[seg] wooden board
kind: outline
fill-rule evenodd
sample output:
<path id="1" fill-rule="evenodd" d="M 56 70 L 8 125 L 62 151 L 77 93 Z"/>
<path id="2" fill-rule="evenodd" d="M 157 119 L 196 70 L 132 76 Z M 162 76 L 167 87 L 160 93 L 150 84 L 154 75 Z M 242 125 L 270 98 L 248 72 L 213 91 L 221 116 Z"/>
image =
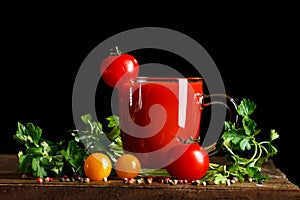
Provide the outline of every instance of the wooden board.
<path id="1" fill-rule="evenodd" d="M 30 176 L 22 179 L 22 174 L 16 173 L 18 161 L 16 155 L 0 155 L 0 199 L 78 199 L 131 199 L 135 200 L 140 199 L 146 200 L 151 199 L 214 199 L 300 199 L 300 191 L 299 187 L 291 183 L 286 177 L 274 164 L 272 160 L 265 164 L 262 172 L 271 178 L 261 184 L 254 182 L 235 183 L 230 185 L 204 185 L 195 186 L 189 183 L 188 184 L 172 185 L 154 182 L 151 184 L 142 183 L 124 184 L 123 180 L 116 178 L 110 178 L 107 182 L 101 181 L 92 181 L 88 183 L 70 182 L 60 182 L 57 178 L 50 182 L 45 182 L 39 185 L 35 178 Z M 212 161 L 216 162 L 224 158 L 212 157 Z"/>

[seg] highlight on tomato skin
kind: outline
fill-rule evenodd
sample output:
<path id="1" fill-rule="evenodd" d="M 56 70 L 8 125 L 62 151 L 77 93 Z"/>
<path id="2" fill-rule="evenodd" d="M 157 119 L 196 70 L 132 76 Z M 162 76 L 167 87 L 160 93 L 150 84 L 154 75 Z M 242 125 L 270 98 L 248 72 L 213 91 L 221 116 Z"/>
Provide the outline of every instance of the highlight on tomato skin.
<path id="1" fill-rule="evenodd" d="M 122 156 L 117 159 L 115 167 L 116 175 L 117 173 L 118 177 L 123 179 L 126 178 L 134 178 L 139 175 L 139 174 L 141 170 L 141 164 L 139 160 L 135 155 L 131 154 L 123 154 Z"/>
<path id="2" fill-rule="evenodd" d="M 180 144 L 171 148 L 168 152 L 166 158 L 170 160 L 170 164 L 166 168 L 167 171 L 173 178 L 187 180 L 191 182 L 192 181 L 201 179 L 206 173 L 209 167 L 210 158 L 208 154 L 204 148 L 197 143 L 192 144 Z"/>

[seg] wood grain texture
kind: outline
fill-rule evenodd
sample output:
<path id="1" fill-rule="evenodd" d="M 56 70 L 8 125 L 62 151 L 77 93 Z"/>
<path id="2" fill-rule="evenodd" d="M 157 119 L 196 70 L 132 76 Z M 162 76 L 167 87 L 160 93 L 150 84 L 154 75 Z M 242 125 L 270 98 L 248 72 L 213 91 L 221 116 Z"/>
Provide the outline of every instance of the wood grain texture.
<path id="1" fill-rule="evenodd" d="M 150 199 L 212 199 L 243 199 L 247 200 L 256 199 L 300 199 L 300 191 L 299 187 L 291 183 L 281 171 L 274 164 L 271 160 L 263 166 L 263 173 L 270 177 L 267 181 L 262 184 L 258 184 L 254 182 L 235 183 L 228 186 L 224 185 L 220 185 L 194 186 L 190 184 L 177 185 L 159 184 L 161 183 L 144 184 L 146 183 L 139 184 L 137 183 L 129 185 L 123 183 L 123 181 L 115 177 L 110 178 L 107 182 L 101 181 L 92 181 L 88 183 L 68 182 L 61 182 L 57 179 L 51 182 L 46 182 L 39 185 L 35 178 L 29 175 L 25 178 L 21 178 L 23 174 L 16 172 L 18 163 L 16 155 L 0 155 L 0 199 L 78 199 L 141 199 L 145 200 Z M 212 157 L 212 161 L 222 163 L 224 159 L 221 157 Z"/>

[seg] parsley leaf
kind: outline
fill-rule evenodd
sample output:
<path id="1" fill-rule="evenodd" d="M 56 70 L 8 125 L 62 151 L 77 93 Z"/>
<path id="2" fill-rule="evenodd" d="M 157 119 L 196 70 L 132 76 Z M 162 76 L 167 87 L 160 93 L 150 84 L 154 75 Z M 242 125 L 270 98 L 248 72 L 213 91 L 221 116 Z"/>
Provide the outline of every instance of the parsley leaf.
<path id="1" fill-rule="evenodd" d="M 256 108 L 256 104 L 249 99 L 243 99 L 240 103 L 237 110 L 238 114 L 243 117 L 248 117 L 254 112 Z"/>
<path id="2" fill-rule="evenodd" d="M 76 138 L 77 141 L 81 141 L 85 146 L 88 152 L 92 153 L 93 152 L 105 152 L 109 156 L 111 160 L 115 163 L 118 158 L 123 154 L 122 142 L 120 134 L 119 122 L 119 118 L 116 116 L 111 116 L 106 119 L 109 121 L 108 127 L 110 128 L 110 132 L 104 132 L 103 128 L 101 123 L 93 120 L 90 114 L 86 114 L 81 117 L 83 122 L 87 125 L 85 130 L 78 130 L 71 132 Z"/>

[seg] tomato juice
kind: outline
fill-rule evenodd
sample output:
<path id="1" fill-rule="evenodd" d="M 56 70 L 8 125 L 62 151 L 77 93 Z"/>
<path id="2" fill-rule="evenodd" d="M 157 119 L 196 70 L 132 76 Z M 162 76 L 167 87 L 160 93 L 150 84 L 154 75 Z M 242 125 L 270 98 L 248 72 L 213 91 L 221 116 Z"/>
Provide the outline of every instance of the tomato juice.
<path id="1" fill-rule="evenodd" d="M 142 168 L 163 168 L 168 165 L 165 155 L 170 148 L 179 142 L 178 138 L 185 140 L 191 137 L 195 138 L 199 137 L 201 114 L 200 100 L 203 93 L 203 82 L 201 78 L 137 78 L 119 88 L 119 98 L 120 120 L 121 135 L 123 144 L 123 148 L 126 153 L 131 153 L 137 156 L 141 162 Z"/>

